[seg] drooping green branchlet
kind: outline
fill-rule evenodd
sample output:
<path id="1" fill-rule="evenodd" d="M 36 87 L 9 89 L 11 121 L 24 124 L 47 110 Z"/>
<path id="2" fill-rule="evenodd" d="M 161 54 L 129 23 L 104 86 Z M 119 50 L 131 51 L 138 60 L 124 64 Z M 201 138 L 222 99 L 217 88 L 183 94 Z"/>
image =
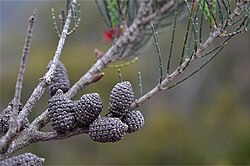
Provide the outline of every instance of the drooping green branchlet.
<path id="1" fill-rule="evenodd" d="M 127 131 L 127 125 L 120 120 L 119 118 L 109 117 L 104 117 L 102 118 L 97 119 L 92 123 L 90 124 L 89 131 L 89 135 L 91 139 L 97 142 L 103 142 L 101 143 L 110 142 L 115 142 L 120 140 L 123 139 L 124 136 L 126 131 Z"/>
<path id="2" fill-rule="evenodd" d="M 44 162 L 44 159 L 43 158 L 39 158 L 39 157 L 31 153 L 25 153 L 23 154 L 9 158 L 0 162 L 0 165 L 5 166 L 42 166 Z"/>
<path id="3" fill-rule="evenodd" d="M 125 115 L 128 110 L 134 99 L 134 94 L 131 83 L 127 81 L 124 82 L 118 83 L 113 87 L 113 88 L 110 95 L 109 107 L 109 111 L 117 117 L 121 117 L 121 116 Z"/>
<path id="4" fill-rule="evenodd" d="M 68 91 L 70 87 L 70 83 L 67 73 L 67 71 L 64 65 L 61 61 L 57 61 L 59 62 L 57 63 L 55 71 L 51 80 L 51 84 L 48 87 L 50 95 L 53 96 L 59 88 L 60 89 L 64 92 L 64 93 Z M 49 69 L 51 65 L 52 61 L 50 61 L 47 68 L 49 71 Z"/>
<path id="5" fill-rule="evenodd" d="M 59 89 L 53 97 L 49 99 L 48 104 L 48 113 L 52 127 L 53 127 L 53 129 L 60 133 L 64 133 L 69 132 L 73 129 L 75 128 L 76 124 L 75 115 L 74 117 L 75 110 L 73 102 L 64 95 L 62 90 Z"/>
<path id="6" fill-rule="evenodd" d="M 87 126 L 95 120 L 99 115 L 102 110 L 102 106 L 103 107 L 101 99 L 98 93 L 89 93 L 91 94 L 86 94 L 81 97 L 76 103 L 75 101 L 76 114 L 75 112 L 77 122 L 79 127 L 86 126 Z"/>
<path id="7" fill-rule="evenodd" d="M 138 110 L 132 110 L 134 111 L 130 111 L 125 115 L 123 116 L 121 120 L 128 125 L 128 129 L 127 132 L 130 133 L 138 131 L 144 124 L 145 123 L 144 118 L 140 111 Z"/>

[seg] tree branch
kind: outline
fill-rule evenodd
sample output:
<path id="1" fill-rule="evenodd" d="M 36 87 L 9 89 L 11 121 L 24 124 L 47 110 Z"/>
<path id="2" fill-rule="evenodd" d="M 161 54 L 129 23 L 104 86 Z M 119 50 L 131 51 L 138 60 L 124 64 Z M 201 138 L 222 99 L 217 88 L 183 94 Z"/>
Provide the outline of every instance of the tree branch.
<path id="1" fill-rule="evenodd" d="M 35 140 L 36 142 L 43 141 L 45 141 L 60 140 L 65 139 L 71 137 L 75 135 L 83 134 L 83 133 L 87 134 L 89 130 L 88 131 L 88 127 L 84 128 L 79 128 L 69 133 L 63 134 L 58 134 L 58 133 L 54 131 L 55 132 L 43 132 L 37 131 L 36 135 L 35 136 Z"/>
<path id="2" fill-rule="evenodd" d="M 166 77 L 162 82 L 162 83 L 156 85 L 156 86 L 143 96 L 138 99 L 134 100 L 136 101 L 132 103 L 129 110 L 132 110 L 138 107 L 139 107 L 148 100 L 160 91 L 169 89 L 168 88 L 168 86 L 172 81 L 175 78 L 179 75 L 182 74 L 186 67 L 192 62 L 197 59 L 202 57 L 202 55 L 203 51 L 207 48 L 214 42 L 216 38 L 220 37 L 224 37 L 224 34 L 226 27 L 231 25 L 227 23 L 232 20 L 237 16 L 240 15 L 241 11 L 246 3 L 248 2 L 246 1 L 242 1 L 244 2 L 239 3 L 235 9 L 229 17 L 225 22 L 225 25 L 221 25 L 216 29 L 215 30 L 203 44 L 201 44 L 199 49 L 197 49 L 197 50 L 191 58 L 192 59 L 187 59 L 180 65 L 182 66 L 177 67 L 176 70 Z M 237 33 L 233 34 L 231 35 L 237 35 L 235 34 Z"/>
<path id="3" fill-rule="evenodd" d="M 27 61 L 27 57 L 29 53 L 31 44 L 33 30 L 34 24 L 36 17 L 36 11 L 35 9 L 32 15 L 29 19 L 29 25 L 28 25 L 26 37 L 23 49 L 23 53 L 22 53 L 20 65 L 18 75 L 15 89 L 15 93 L 13 103 L 13 107 L 12 111 L 10 115 L 9 126 L 8 132 L 1 138 L 0 143 L 0 152 L 3 153 L 10 143 L 14 138 L 19 131 L 18 124 L 18 112 L 21 95 L 23 79 Z"/>
<path id="4" fill-rule="evenodd" d="M 62 134 L 58 134 L 56 131 L 52 132 L 42 132 L 29 128 L 31 129 L 24 129 L 16 138 L 11 144 L 8 150 L 5 155 L 8 156 L 9 156 L 16 151 L 25 147 L 32 143 L 35 143 L 41 141 L 53 141 L 66 139 L 75 135 L 83 134 L 87 134 L 88 132 L 88 128 L 79 128 L 69 133 Z"/>
<path id="5" fill-rule="evenodd" d="M 156 17 L 162 14 L 175 5 L 175 1 L 173 0 L 168 1 L 157 10 L 153 11 L 152 6 L 153 0 L 146 0 L 141 2 L 141 7 L 140 5 L 139 11 L 134 21 L 128 29 L 124 31 L 123 35 L 118 38 L 115 42 L 100 59 L 98 59 L 94 65 L 90 68 L 88 72 L 79 79 L 71 88 L 66 94 L 67 97 L 70 98 L 74 97 L 77 93 L 87 85 L 93 82 L 95 75 L 99 73 L 111 62 L 119 60 L 128 57 L 131 52 L 145 30 L 150 23 L 155 21 Z M 42 132 L 38 131 L 48 123 L 49 119 L 48 114 L 48 110 L 46 110 L 31 123 L 29 129 L 22 131 L 20 135 L 13 141 L 8 151 L 8 155 L 13 153 L 18 150 L 34 142 L 64 139 L 75 135 L 88 132 L 88 129 L 78 129 L 70 133 L 61 135 L 55 132 Z M 166 90 L 171 81 L 178 75 L 180 75 L 190 62 L 192 62 L 196 59 L 200 58 L 205 49 L 208 48 L 215 39 L 219 37 L 223 37 L 222 33 L 224 33 L 224 29 L 220 25 L 209 37 L 197 50 L 191 58 L 186 58 L 182 64 L 171 74 L 166 76 L 166 78 L 159 84 L 146 94 L 137 100 L 131 105 L 130 110 L 140 106 L 161 90 Z M 48 73 L 42 78 L 45 84 L 49 83 L 51 78 L 53 74 L 53 70 Z M 53 58 L 54 63 L 59 59 L 60 53 L 56 51 L 54 59 Z M 241 11 L 242 7 L 246 1 L 243 1 L 235 10 Z M 25 110 L 30 110 L 34 107 L 30 107 Z M 234 19 L 233 13 L 230 19 Z M 36 104 L 36 100 L 35 102 L 29 105 Z M 36 90 L 40 93 L 41 90 Z M 126 50 L 121 52 L 120 50 Z M 41 85 L 42 88 L 45 85 Z M 60 50 L 58 45 L 58 50 Z M 64 44 L 64 41 L 61 43 Z"/>
<path id="6" fill-rule="evenodd" d="M 72 11 L 77 3 L 77 1 L 76 0 L 72 0 L 71 4 L 72 6 L 69 10 L 62 33 L 60 37 L 56 51 L 50 68 L 45 75 L 45 76 L 42 77 L 40 82 L 33 92 L 21 111 L 18 115 L 17 118 L 15 130 L 13 130 L 9 132 L 1 139 L 0 146 L 2 152 L 2 148 L 9 144 L 12 140 L 9 138 L 13 138 L 15 133 L 16 133 L 16 130 L 20 128 L 22 123 L 23 119 L 27 118 L 32 109 L 36 103 L 44 93 L 45 89 L 46 89 L 47 85 L 51 83 L 51 79 L 55 70 L 56 66 L 57 63 L 61 54 L 70 26 L 72 15 L 71 9 Z M 26 48 L 23 49 L 26 50 Z"/>

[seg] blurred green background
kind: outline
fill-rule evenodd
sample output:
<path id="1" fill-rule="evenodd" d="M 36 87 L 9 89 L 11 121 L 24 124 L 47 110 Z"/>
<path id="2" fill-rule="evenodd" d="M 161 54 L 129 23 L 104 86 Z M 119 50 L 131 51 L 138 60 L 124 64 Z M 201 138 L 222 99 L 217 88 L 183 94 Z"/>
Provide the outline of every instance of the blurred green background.
<path id="1" fill-rule="evenodd" d="M 228 45 L 215 60 L 193 77 L 182 84 L 168 91 L 161 92 L 143 105 L 140 109 L 145 117 L 146 124 L 140 131 L 133 134 L 127 134 L 121 142 L 101 144 L 91 141 L 87 135 L 78 135 L 65 140 L 46 142 L 40 142 L 29 146 L 17 153 L 31 152 L 46 159 L 46 165 L 61 164 L 149 164 L 250 164 L 250 55 L 250 33 L 246 32 L 233 38 Z M 1 110 L 6 107 L 8 103 L 13 97 L 19 62 L 26 33 L 27 21 L 35 8 L 38 10 L 38 16 L 35 24 L 31 49 L 24 79 L 21 102 L 24 104 L 45 72 L 48 61 L 53 57 L 57 44 L 58 38 L 54 30 L 50 11 L 53 6 L 57 14 L 65 6 L 64 1 L 9 1 L 1 0 Z M 93 50 L 97 48 L 103 51 L 107 50 L 111 43 L 104 43 L 102 36 L 105 26 L 93 1 L 80 1 L 82 12 L 82 20 L 81 25 L 77 32 L 68 37 L 60 59 L 66 66 L 72 84 L 80 78 L 91 66 L 94 62 Z M 155 46 L 151 45 L 143 54 L 136 63 L 122 69 L 123 79 L 131 81 L 137 98 L 139 97 L 137 72 L 141 71 L 142 75 L 144 94 L 158 83 L 158 61 Z M 102 98 L 104 106 L 103 114 L 107 113 L 109 94 L 112 88 L 118 81 L 117 69 L 104 69 L 105 75 L 102 80 L 85 88 L 74 99 L 78 98 L 85 93 L 98 92 Z M 31 121 L 46 109 L 49 96 L 47 91 L 33 110 L 29 117 Z M 166 64 L 171 32 L 163 31 L 160 35 L 164 63 Z M 184 26 L 179 23 L 177 43 L 175 47 L 175 57 L 180 51 L 183 40 Z M 43 130 L 52 131 L 49 123 Z"/>

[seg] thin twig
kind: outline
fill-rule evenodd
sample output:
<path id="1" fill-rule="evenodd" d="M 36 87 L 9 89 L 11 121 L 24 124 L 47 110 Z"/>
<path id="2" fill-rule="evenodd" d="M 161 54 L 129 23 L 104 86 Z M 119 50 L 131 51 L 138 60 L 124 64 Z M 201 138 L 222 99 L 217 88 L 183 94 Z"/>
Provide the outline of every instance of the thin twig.
<path id="1" fill-rule="evenodd" d="M 139 86 L 139 90 L 140 94 L 139 92 L 140 96 L 141 98 L 143 93 L 142 88 L 142 81 L 141 72 L 138 72 Z"/>
<path id="2" fill-rule="evenodd" d="M 128 8 L 124 3 L 125 1 L 124 0 L 120 0 L 120 2 L 118 4 L 121 17 L 122 23 L 121 24 L 125 30 L 126 28 L 127 30 L 128 26 L 126 19 L 126 11 L 124 13 L 124 10 L 125 6 L 127 11 L 127 7 Z"/>
<path id="3" fill-rule="evenodd" d="M 88 132 L 88 128 L 79 128 L 69 133 L 62 134 L 58 134 L 56 131 L 52 132 L 42 132 L 32 129 L 24 129 L 17 137 L 12 143 L 9 148 L 5 155 L 8 156 L 9 156 L 14 152 L 27 146 L 32 143 L 35 143 L 41 141 L 52 141 L 65 139 L 71 137 L 75 135 L 83 134 L 87 134 Z"/>
<path id="4" fill-rule="evenodd" d="M 183 45 L 181 57 L 180 62 L 180 67 L 181 65 L 182 64 L 184 60 L 184 56 L 187 42 L 189 34 L 189 30 L 191 23 L 193 17 L 192 17 L 194 9 L 194 5 L 195 1 L 193 0 L 192 1 L 192 5 L 189 15 L 188 23 L 184 39 L 184 43 Z M 189 3 L 185 0 L 187 4 Z"/>
<path id="5" fill-rule="evenodd" d="M 204 11 L 205 7 L 205 3 L 203 1 L 202 5 L 203 3 L 202 8 L 202 9 L 200 21 L 199 34 L 199 44 L 202 43 L 202 36 L 203 24 L 204 14 L 205 16 Z"/>
<path id="6" fill-rule="evenodd" d="M 160 46 L 158 33 L 159 32 L 155 31 L 155 29 L 153 24 L 151 24 L 151 26 L 153 33 L 154 40 L 156 47 L 158 57 L 159 65 L 159 83 L 161 83 L 163 78 L 163 71 L 162 58 Z"/>
<path id="7" fill-rule="evenodd" d="M 18 114 L 18 110 L 21 96 L 22 87 L 23 79 L 27 61 L 27 58 L 30 51 L 31 42 L 32 38 L 33 29 L 35 20 L 36 20 L 36 11 L 35 9 L 32 15 L 29 19 L 29 25 L 28 25 L 26 37 L 24 46 L 23 48 L 23 52 L 21 58 L 18 76 L 17 79 L 15 90 L 15 93 L 13 103 L 13 108 L 12 112 L 10 116 L 9 125 L 9 129 L 5 136 L 1 138 L 0 143 L 0 152 L 3 152 L 10 143 L 14 138 L 19 131 L 17 119 Z"/>
<path id="8" fill-rule="evenodd" d="M 79 28 L 81 20 L 81 13 L 80 4 L 78 4 L 77 7 L 77 12 L 74 12 L 73 13 L 73 17 L 72 15 L 74 22 L 74 28 L 73 29 L 69 31 L 67 35 L 71 35 L 72 33 L 77 32 L 75 31 Z M 74 8 L 74 10 L 74 11 L 76 10 Z M 72 8 L 71 9 L 73 10 Z"/>
<path id="9" fill-rule="evenodd" d="M 34 138 L 35 141 L 33 142 L 44 141 L 60 140 L 65 139 L 71 137 L 75 135 L 83 134 L 87 134 L 89 132 L 88 127 L 84 128 L 79 128 L 69 133 L 63 134 L 58 134 L 56 131 L 52 132 L 39 132 L 38 130 Z"/>
<path id="10" fill-rule="evenodd" d="M 175 34 L 177 19 L 178 10 L 179 0 L 176 0 L 175 11 L 173 25 L 173 29 L 171 38 L 171 42 L 170 46 L 168 59 L 167 66 L 167 74 L 169 74 L 170 68 L 171 59 L 173 47 L 174 44 Z"/>
<path id="11" fill-rule="evenodd" d="M 60 33 L 58 28 L 55 14 L 54 8 L 52 8 L 51 11 L 52 18 L 54 26 L 54 28 L 58 36 L 59 37 L 60 37 Z"/>
<path id="12" fill-rule="evenodd" d="M 121 71 L 122 70 L 118 69 L 118 81 L 121 82 L 123 81 L 123 77 L 122 76 Z"/>

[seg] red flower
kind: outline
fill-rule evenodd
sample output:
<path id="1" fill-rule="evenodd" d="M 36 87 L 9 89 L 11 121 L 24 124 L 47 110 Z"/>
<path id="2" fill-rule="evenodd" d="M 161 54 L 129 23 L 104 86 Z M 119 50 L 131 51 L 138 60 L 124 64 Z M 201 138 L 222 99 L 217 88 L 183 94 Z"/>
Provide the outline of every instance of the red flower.
<path id="1" fill-rule="evenodd" d="M 104 31 L 103 36 L 103 38 L 105 42 L 109 42 L 113 40 L 114 38 L 118 37 L 118 32 L 116 28 L 114 27 L 115 28 L 111 28 L 108 30 Z"/>

